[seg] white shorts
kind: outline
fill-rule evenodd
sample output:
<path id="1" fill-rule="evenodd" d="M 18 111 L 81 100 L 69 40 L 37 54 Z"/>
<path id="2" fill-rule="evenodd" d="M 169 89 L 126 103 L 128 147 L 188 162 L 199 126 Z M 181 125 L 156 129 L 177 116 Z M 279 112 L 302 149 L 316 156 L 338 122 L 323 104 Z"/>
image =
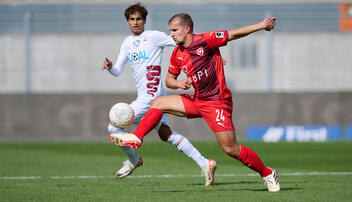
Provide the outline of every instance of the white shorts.
<path id="1" fill-rule="evenodd" d="M 147 112 L 149 110 L 150 104 L 148 103 L 146 103 L 137 99 L 138 100 L 133 101 L 130 105 L 133 109 L 135 114 L 135 117 L 134 121 L 132 125 L 135 127 L 137 127 L 143 117 Z M 155 129 L 157 133 L 159 131 L 161 124 L 163 124 L 169 126 L 168 118 L 166 114 L 163 114 L 163 116 L 161 120 L 158 125 L 157 125 Z"/>

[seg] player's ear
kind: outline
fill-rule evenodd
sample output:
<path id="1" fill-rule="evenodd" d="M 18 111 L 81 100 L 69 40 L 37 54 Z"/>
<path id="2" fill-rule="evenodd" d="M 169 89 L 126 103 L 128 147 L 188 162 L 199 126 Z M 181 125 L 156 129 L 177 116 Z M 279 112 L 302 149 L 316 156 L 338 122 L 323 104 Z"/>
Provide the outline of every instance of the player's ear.
<path id="1" fill-rule="evenodd" d="M 186 33 L 190 33 L 191 31 L 191 30 L 190 26 L 185 26 L 185 29 Z"/>

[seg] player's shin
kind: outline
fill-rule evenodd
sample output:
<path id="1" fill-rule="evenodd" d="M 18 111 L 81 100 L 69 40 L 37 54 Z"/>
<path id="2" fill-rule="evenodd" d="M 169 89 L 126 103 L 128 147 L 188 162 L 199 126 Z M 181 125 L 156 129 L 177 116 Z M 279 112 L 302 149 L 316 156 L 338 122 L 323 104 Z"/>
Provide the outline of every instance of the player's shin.
<path id="1" fill-rule="evenodd" d="M 180 151 L 184 153 L 186 155 L 191 158 L 199 165 L 202 170 L 202 173 L 205 178 L 205 186 L 209 186 L 213 184 L 215 177 L 216 161 L 209 159 L 204 158 L 204 156 L 190 143 L 188 139 L 181 135 L 173 131 L 168 140 L 168 142 L 174 146 Z"/>
<path id="2" fill-rule="evenodd" d="M 156 108 L 152 108 L 148 110 L 148 111 L 144 116 L 140 122 L 138 126 L 136 131 L 132 133 L 135 134 L 139 139 L 143 140 L 144 136 L 146 135 L 157 126 L 161 119 L 163 115 L 163 114 L 162 110 Z"/>
<path id="3" fill-rule="evenodd" d="M 124 146 L 120 148 L 122 149 L 122 151 L 126 154 L 131 163 L 135 164 L 133 165 L 137 164 L 138 160 L 139 160 L 139 156 L 136 154 L 135 150 L 129 147 L 125 146 Z"/>
<path id="4" fill-rule="evenodd" d="M 257 172 L 263 177 L 265 177 L 271 174 L 272 172 L 272 170 L 264 165 L 260 158 L 259 157 L 254 151 L 249 148 L 242 145 L 241 146 L 241 152 L 238 158 L 236 158 L 244 164 L 244 165 L 253 170 Z"/>
<path id="5" fill-rule="evenodd" d="M 129 147 L 121 147 L 122 151 L 125 153 L 131 163 L 136 164 L 138 162 L 139 158 L 140 157 L 136 154 L 135 150 Z M 125 130 L 121 128 L 118 128 L 110 124 L 108 126 L 108 130 L 110 134 L 121 134 L 125 133 Z"/>
<path id="6" fill-rule="evenodd" d="M 167 141 L 175 147 L 186 155 L 194 160 L 202 169 L 207 166 L 208 162 L 208 161 L 189 141 L 189 140 L 180 134 L 177 133 L 173 131 L 168 140 Z"/>

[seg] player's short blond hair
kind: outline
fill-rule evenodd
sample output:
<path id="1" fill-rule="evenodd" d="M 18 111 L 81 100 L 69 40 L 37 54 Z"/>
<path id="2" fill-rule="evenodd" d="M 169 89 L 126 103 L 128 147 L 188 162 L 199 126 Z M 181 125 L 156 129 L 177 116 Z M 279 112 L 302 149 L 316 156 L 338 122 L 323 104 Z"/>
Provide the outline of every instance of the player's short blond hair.
<path id="1" fill-rule="evenodd" d="M 190 15 L 186 13 L 179 13 L 177 14 L 176 14 L 170 18 L 168 24 L 170 24 L 173 20 L 177 18 L 180 19 L 180 24 L 184 26 L 189 26 L 190 28 L 191 33 L 193 33 L 193 21 Z"/>

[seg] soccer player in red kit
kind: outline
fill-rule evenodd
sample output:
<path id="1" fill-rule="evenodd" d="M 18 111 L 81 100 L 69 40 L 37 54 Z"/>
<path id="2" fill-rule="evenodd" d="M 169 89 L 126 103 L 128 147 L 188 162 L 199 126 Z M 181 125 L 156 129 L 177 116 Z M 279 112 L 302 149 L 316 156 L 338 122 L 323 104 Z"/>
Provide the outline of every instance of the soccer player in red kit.
<path id="1" fill-rule="evenodd" d="M 171 36 L 178 46 L 174 50 L 171 57 L 169 70 L 166 80 L 166 87 L 173 89 L 181 89 L 186 90 L 193 86 L 195 92 L 191 94 L 161 96 L 153 101 L 150 108 L 138 126 L 136 131 L 132 133 L 120 134 L 112 137 L 115 143 L 120 146 L 129 146 L 135 148 L 140 147 L 144 136 L 150 132 L 158 123 L 164 113 L 168 113 L 183 117 L 192 118 L 202 117 L 213 131 L 220 146 L 226 154 L 240 161 L 246 166 L 259 173 L 264 180 L 270 192 L 276 192 L 280 190 L 278 179 L 277 171 L 264 165 L 259 157 L 254 151 L 249 148 L 239 144 L 236 139 L 234 127 L 232 120 L 232 95 L 225 82 L 224 70 L 219 47 L 226 45 L 228 41 L 234 40 L 263 29 L 269 31 L 274 29 L 276 17 L 270 17 L 259 23 L 228 31 L 221 31 L 209 32 L 202 34 L 193 34 L 193 22 L 190 16 L 185 13 L 180 13 L 173 16 L 169 21 L 169 27 Z M 188 77 L 182 80 L 177 79 L 182 70 Z"/>

